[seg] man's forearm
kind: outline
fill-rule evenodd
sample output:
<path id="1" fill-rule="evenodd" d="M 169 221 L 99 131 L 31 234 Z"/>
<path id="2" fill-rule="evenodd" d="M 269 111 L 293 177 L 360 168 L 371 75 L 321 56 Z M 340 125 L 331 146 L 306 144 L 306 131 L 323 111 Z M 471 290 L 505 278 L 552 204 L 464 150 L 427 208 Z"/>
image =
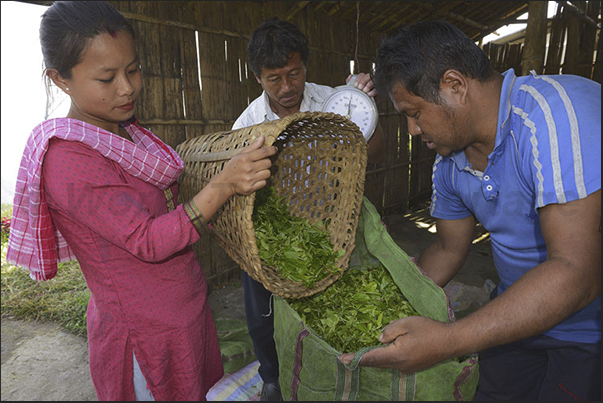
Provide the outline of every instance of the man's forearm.
<path id="1" fill-rule="evenodd" d="M 437 236 L 434 242 L 424 251 L 419 260 L 419 265 L 424 272 L 437 284 L 442 287 L 446 285 L 458 272 L 467 258 L 473 237 L 475 226 L 475 221 L 472 215 L 461 219 L 451 220 L 436 219 Z"/>
<path id="2" fill-rule="evenodd" d="M 486 348 L 508 343 L 539 334 L 553 327 L 575 312 L 588 305 L 600 295 L 600 279 L 588 278 L 589 270 L 573 267 L 566 262 L 553 259 L 542 263 L 526 273 L 510 287 L 500 295 L 468 316 L 450 324 L 451 329 L 458 355 L 481 351 Z"/>
<path id="3" fill-rule="evenodd" d="M 457 274 L 465 260 L 462 256 L 458 256 L 452 253 L 446 252 L 437 240 L 426 249 L 418 260 L 418 264 L 422 271 L 439 286 L 443 287 Z"/>

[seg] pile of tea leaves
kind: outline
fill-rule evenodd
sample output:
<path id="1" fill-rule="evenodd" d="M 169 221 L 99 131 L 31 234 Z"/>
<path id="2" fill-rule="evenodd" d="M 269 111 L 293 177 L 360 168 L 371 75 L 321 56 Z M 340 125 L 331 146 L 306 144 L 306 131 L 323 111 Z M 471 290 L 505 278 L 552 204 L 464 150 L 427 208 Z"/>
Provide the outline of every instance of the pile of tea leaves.
<path id="1" fill-rule="evenodd" d="M 323 291 L 311 296 L 298 299 L 286 299 L 289 305 L 298 313 L 305 324 L 314 330 L 316 334 L 339 352 L 356 352 L 364 347 L 380 345 L 378 338 L 384 327 L 394 320 L 405 317 L 419 315 L 403 295 L 384 266 L 380 264 L 376 267 L 365 269 L 348 269 L 341 278 Z"/>
<path id="2" fill-rule="evenodd" d="M 313 288 L 315 283 L 326 278 L 330 275 L 341 271 L 334 263 L 346 252 L 342 250 L 335 252 L 328 233 L 326 229 L 328 222 L 318 222 L 313 225 L 305 218 L 292 216 L 289 211 L 284 197 L 279 197 L 272 186 L 268 186 L 257 191 L 252 217 L 260 259 L 268 266 L 277 269 L 282 277 L 297 282 L 301 282 L 306 288 Z"/>

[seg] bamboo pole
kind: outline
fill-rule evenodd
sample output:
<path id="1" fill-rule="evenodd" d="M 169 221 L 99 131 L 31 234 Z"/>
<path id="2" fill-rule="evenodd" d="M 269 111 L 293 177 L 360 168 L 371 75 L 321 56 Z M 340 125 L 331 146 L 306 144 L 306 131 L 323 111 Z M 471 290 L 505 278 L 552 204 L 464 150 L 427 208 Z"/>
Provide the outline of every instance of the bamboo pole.
<path id="1" fill-rule="evenodd" d="M 581 36 L 580 21 L 578 17 L 573 14 L 568 14 L 567 31 L 567 41 L 566 50 L 562 72 L 565 74 L 578 74 L 578 66 Z"/>
<path id="2" fill-rule="evenodd" d="M 522 69 L 521 74 L 527 76 L 532 69 L 541 75 L 543 70 L 547 27 L 547 2 L 539 1 L 528 1 L 528 20 L 526 30 L 526 35 L 521 66 Z"/>

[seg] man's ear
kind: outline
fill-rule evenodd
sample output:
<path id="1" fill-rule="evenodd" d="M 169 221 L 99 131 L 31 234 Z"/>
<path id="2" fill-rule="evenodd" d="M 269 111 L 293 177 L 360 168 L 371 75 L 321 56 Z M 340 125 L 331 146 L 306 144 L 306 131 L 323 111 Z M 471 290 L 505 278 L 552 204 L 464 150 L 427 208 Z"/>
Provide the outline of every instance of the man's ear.
<path id="1" fill-rule="evenodd" d="M 52 82 L 64 92 L 69 95 L 70 95 L 70 90 L 66 81 L 57 70 L 52 68 L 48 68 L 45 73 L 52 81 Z"/>
<path id="2" fill-rule="evenodd" d="M 257 83 L 261 85 L 261 81 L 260 77 L 257 76 L 257 74 L 253 73 L 256 79 Z"/>
<path id="3" fill-rule="evenodd" d="M 463 99 L 465 98 L 468 88 L 468 83 L 467 79 L 463 74 L 456 70 L 450 69 L 445 72 L 442 77 L 440 84 L 440 91 L 450 96 L 459 96 Z"/>

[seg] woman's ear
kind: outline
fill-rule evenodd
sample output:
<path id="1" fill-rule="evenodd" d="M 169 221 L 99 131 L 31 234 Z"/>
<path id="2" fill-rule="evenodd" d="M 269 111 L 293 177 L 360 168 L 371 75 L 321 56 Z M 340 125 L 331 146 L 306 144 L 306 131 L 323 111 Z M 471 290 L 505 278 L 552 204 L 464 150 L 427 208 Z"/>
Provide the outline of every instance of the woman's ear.
<path id="1" fill-rule="evenodd" d="M 52 82 L 64 92 L 68 95 L 70 95 L 70 90 L 68 86 L 66 81 L 57 70 L 52 68 L 48 68 L 45 73 L 52 81 Z"/>

